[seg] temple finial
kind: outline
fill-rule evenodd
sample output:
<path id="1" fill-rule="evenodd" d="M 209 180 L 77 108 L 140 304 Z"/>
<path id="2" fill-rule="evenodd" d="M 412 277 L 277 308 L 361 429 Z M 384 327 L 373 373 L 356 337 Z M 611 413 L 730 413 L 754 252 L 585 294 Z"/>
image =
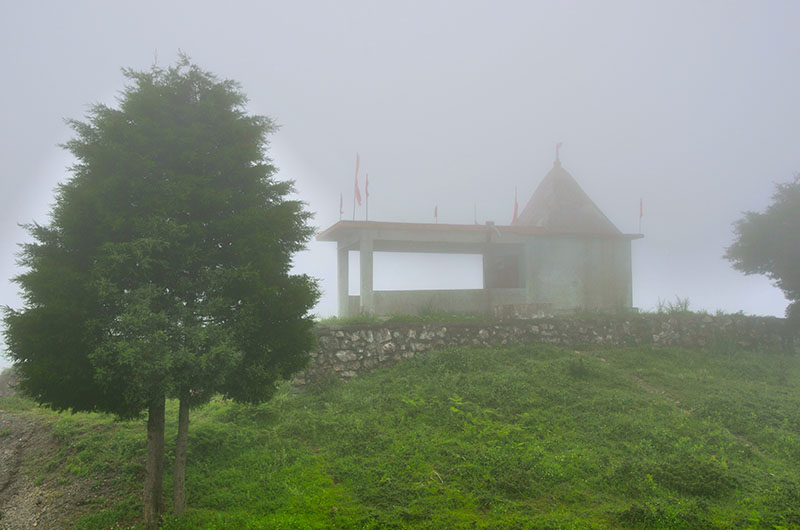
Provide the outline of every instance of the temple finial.
<path id="1" fill-rule="evenodd" d="M 560 155 L 559 157 L 560 149 L 561 148 L 563 142 L 560 142 L 556 143 L 556 153 L 555 157 L 554 166 L 559 166 L 560 164 Z"/>

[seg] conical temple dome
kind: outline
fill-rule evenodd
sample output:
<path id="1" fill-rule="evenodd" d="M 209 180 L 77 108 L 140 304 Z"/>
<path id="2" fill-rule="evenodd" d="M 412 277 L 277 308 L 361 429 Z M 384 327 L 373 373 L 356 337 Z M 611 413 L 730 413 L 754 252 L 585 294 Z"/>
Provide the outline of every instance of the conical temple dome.
<path id="1" fill-rule="evenodd" d="M 620 234 L 620 232 L 600 210 L 582 189 L 575 180 L 561 165 L 560 161 L 556 160 L 553 167 L 540 184 L 513 225 L 543 228 L 554 232 L 584 234 Z"/>

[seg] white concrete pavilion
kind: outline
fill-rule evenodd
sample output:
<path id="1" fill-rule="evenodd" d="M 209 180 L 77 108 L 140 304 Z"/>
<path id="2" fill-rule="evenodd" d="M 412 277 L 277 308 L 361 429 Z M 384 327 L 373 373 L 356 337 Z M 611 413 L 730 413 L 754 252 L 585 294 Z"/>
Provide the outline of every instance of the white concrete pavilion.
<path id="1" fill-rule="evenodd" d="M 414 314 L 424 311 L 478 313 L 522 316 L 580 311 L 612 312 L 630 309 L 632 305 L 631 269 L 631 241 L 643 235 L 621 233 L 583 191 L 557 159 L 553 168 L 543 180 L 514 224 L 509 226 L 408 223 L 365 221 L 340 221 L 318 235 L 318 241 L 336 241 L 338 252 L 338 316 L 349 316 L 361 313 L 376 314 Z M 391 291 L 374 291 L 373 286 L 373 252 L 391 252 L 481 254 L 483 264 L 483 289 Z M 349 296 L 349 251 L 358 251 L 360 256 L 360 296 Z"/>

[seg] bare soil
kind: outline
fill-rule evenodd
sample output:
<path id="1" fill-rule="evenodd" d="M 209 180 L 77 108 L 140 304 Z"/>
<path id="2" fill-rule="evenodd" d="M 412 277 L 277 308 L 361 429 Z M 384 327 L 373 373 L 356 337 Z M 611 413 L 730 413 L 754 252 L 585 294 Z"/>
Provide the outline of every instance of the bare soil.
<path id="1" fill-rule="evenodd" d="M 109 478 L 99 480 L 94 477 L 76 477 L 66 472 L 46 473 L 45 469 L 48 463 L 54 463 L 57 470 L 59 466 L 57 459 L 59 444 L 53 435 L 48 421 L 29 412 L 10 412 L 0 409 L 0 530 L 58 529 L 69 528 L 76 518 L 88 512 L 96 510 L 106 504 L 112 496 Z M 8 385 L 0 384 L 0 396 L 6 396 L 10 394 Z"/>

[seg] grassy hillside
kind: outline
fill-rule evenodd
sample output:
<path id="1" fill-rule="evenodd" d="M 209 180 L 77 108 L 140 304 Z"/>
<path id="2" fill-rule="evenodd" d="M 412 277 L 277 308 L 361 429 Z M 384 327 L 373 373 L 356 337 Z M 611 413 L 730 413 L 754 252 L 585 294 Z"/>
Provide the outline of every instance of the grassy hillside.
<path id="1" fill-rule="evenodd" d="M 578 352 L 542 344 L 510 349 L 458 349 L 429 354 L 340 385 L 295 392 L 286 387 L 269 403 L 255 408 L 216 401 L 192 414 L 187 482 L 190 513 L 182 520 L 166 519 L 164 528 L 779 528 L 800 527 L 800 357 L 768 352 L 702 351 L 651 348 Z M 78 529 L 135 525 L 143 464 L 144 426 L 140 423 L 117 423 L 99 415 L 58 415 L 28 411 L 51 420 L 63 447 L 59 453 L 28 462 L 30 473 L 42 482 L 113 474 L 113 495 L 96 500 L 97 510 L 77 522 Z M 0 400 L 1 408 L 27 408 L 20 400 Z M 175 425 L 169 424 L 168 437 L 174 437 Z"/>

